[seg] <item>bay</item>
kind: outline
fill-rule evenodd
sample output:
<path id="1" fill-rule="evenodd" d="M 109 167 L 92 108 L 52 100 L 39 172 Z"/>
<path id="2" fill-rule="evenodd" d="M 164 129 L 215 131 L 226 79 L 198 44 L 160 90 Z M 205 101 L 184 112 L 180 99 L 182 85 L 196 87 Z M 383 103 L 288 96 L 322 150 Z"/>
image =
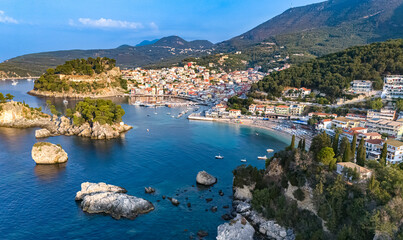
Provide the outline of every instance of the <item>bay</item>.
<path id="1" fill-rule="evenodd" d="M 257 159 L 257 155 L 265 155 L 267 147 L 277 151 L 283 149 L 289 141 L 271 132 L 255 128 L 217 123 L 188 121 L 185 117 L 177 119 L 170 116 L 176 116 L 186 108 L 146 108 L 129 105 L 127 98 L 115 98 L 114 102 L 121 104 L 126 112 L 123 121 L 135 127 L 121 138 L 107 141 L 93 140 L 76 137 L 60 136 L 40 140 L 35 139 L 35 129 L 18 129 L 0 128 L 0 235 L 2 239 L 105 239 L 122 238 L 145 239 L 188 239 L 200 230 L 206 230 L 210 235 L 205 239 L 215 239 L 217 232 L 217 226 L 225 222 L 220 217 L 231 209 L 224 209 L 225 204 L 231 206 L 233 169 L 242 164 L 240 160 L 246 158 L 250 164 L 260 168 L 264 168 L 265 162 Z M 115 220 L 109 216 L 84 213 L 74 199 L 76 192 L 80 190 L 81 183 L 86 181 L 95 182 L 104 182 L 126 188 L 129 194 L 149 200 L 154 204 L 155 210 L 134 220 L 123 219 Z M 66 166 L 37 166 L 31 157 L 32 145 L 38 141 L 46 141 L 61 145 L 70 156 Z M 10 81 L 0 81 L 0 92 L 14 95 L 16 101 L 24 101 L 33 107 L 41 107 L 46 111 L 45 105 L 46 99 L 32 96 L 25 93 L 33 88 L 33 82 L 19 81 L 18 85 L 12 86 Z M 195 177 L 200 170 L 205 170 L 218 178 L 217 184 L 210 188 L 201 189 L 196 186 Z M 177 208 L 167 200 L 163 200 L 162 195 L 178 198 L 181 203 Z M 50 99 L 60 111 L 66 110 L 61 99 Z M 150 185 L 158 191 L 153 195 L 145 194 L 143 189 Z M 217 205 L 218 211 L 214 213 L 208 209 Z M 223 155 L 225 159 L 214 159 L 217 154 Z M 205 198 L 213 198 L 212 202 L 206 203 Z M 224 191 L 224 196 L 219 196 L 218 190 Z M 191 202 L 191 209 L 186 206 L 187 202 Z M 75 101 L 69 101 L 69 106 L 73 106 Z"/>

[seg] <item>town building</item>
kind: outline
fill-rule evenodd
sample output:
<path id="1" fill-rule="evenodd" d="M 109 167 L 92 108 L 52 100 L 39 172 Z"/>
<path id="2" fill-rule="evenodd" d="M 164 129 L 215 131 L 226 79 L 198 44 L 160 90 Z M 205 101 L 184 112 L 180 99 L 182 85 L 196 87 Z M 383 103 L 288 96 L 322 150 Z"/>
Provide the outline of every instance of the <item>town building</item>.
<path id="1" fill-rule="evenodd" d="M 402 137 L 403 131 L 403 122 L 395 121 L 384 120 L 372 119 L 368 119 L 365 126 L 368 130 L 372 132 L 376 132 L 382 134 L 386 134 L 389 136 L 400 139 Z"/>
<path id="2" fill-rule="evenodd" d="M 335 128 L 344 128 L 342 129 L 349 128 L 354 128 L 359 126 L 360 122 L 359 120 L 349 119 L 345 117 L 339 117 L 334 119 L 333 119 L 332 123 Z"/>
<path id="3" fill-rule="evenodd" d="M 354 80 L 351 84 L 351 89 L 354 93 L 358 94 L 363 93 L 368 93 L 372 91 L 372 82 L 368 80 Z"/>
<path id="4" fill-rule="evenodd" d="M 367 113 L 367 119 L 378 119 L 394 121 L 396 118 L 396 112 L 395 110 L 381 109 L 380 111 L 372 110 L 368 110 Z"/>
<path id="5" fill-rule="evenodd" d="M 337 173 L 339 174 L 343 174 L 343 170 L 346 168 L 352 169 L 357 171 L 359 175 L 359 179 L 362 180 L 369 179 L 372 175 L 372 171 L 364 167 L 363 167 L 351 162 L 341 162 L 337 163 Z"/>
<path id="6" fill-rule="evenodd" d="M 275 109 L 275 113 L 277 114 L 284 115 L 288 115 L 290 112 L 290 107 L 285 105 L 278 105 L 280 106 L 276 106 Z"/>
<path id="7" fill-rule="evenodd" d="M 322 118 L 336 118 L 339 116 L 336 114 L 321 113 L 319 112 L 312 112 L 308 114 L 308 117 L 312 117 L 314 116 Z"/>
<path id="8" fill-rule="evenodd" d="M 229 110 L 229 117 L 235 117 L 235 118 L 239 116 L 241 116 L 241 110 L 234 109 L 230 109 L 232 110 Z"/>
<path id="9" fill-rule="evenodd" d="M 386 157 L 387 162 L 391 164 L 395 164 L 403 162 L 403 142 L 397 140 L 391 139 L 389 139 L 385 141 L 387 144 L 387 159 Z"/>
<path id="10" fill-rule="evenodd" d="M 403 76 L 401 75 L 389 75 L 391 76 L 386 76 L 384 79 L 384 85 L 382 95 L 383 98 L 393 99 L 394 98 L 403 98 Z"/>

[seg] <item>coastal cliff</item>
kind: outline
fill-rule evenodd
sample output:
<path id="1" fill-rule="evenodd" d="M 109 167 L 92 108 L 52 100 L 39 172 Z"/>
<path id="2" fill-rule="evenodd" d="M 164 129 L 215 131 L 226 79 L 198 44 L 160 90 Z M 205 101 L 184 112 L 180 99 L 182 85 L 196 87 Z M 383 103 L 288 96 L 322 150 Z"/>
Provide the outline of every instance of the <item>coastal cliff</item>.
<path id="1" fill-rule="evenodd" d="M 97 121 L 91 122 L 81 122 L 77 124 L 74 124 L 72 119 L 63 116 L 59 118 L 54 118 L 47 114 L 43 113 L 40 109 L 31 108 L 27 105 L 19 102 L 10 101 L 12 102 L 0 103 L 0 127 L 21 128 L 25 128 L 40 127 L 41 129 L 35 132 L 36 137 L 39 138 L 62 135 L 70 136 L 74 135 L 94 139 L 107 139 L 118 138 L 123 133 L 132 129 L 132 127 L 121 122 L 113 123 L 104 123 L 102 124 Z"/>

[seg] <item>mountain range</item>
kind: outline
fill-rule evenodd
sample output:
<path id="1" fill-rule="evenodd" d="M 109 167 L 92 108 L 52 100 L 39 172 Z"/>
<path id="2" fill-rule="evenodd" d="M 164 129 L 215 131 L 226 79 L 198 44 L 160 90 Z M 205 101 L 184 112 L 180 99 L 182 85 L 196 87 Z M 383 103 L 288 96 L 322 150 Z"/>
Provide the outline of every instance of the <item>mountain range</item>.
<path id="1" fill-rule="evenodd" d="M 290 54 L 302 54 L 319 56 L 345 49 L 352 46 L 369 44 L 373 42 L 396 38 L 403 38 L 403 0 L 328 0 L 328 1 L 290 9 L 245 33 L 226 41 L 215 44 L 205 40 L 188 41 L 176 36 L 166 37 L 158 40 L 144 41 L 136 46 L 124 45 L 114 49 L 82 50 L 71 50 L 39 53 L 24 55 L 11 59 L 0 64 L 0 70 L 9 74 L 15 73 L 19 75 L 39 75 L 48 68 L 61 64 L 70 59 L 103 56 L 116 59 L 119 67 L 135 67 L 155 64 L 166 61 L 171 63 L 178 62 L 187 57 L 198 57 L 215 53 L 230 53 L 236 51 L 251 51 L 255 52 L 264 51 L 261 43 L 270 42 L 282 47 Z"/>

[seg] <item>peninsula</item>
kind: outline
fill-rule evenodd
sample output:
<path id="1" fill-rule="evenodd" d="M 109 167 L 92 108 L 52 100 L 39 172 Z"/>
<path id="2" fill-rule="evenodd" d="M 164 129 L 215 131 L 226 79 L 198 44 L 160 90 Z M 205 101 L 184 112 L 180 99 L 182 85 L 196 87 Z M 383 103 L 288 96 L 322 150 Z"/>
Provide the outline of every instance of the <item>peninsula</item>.
<path id="1" fill-rule="evenodd" d="M 65 62 L 65 64 L 47 70 L 39 79 L 35 81 L 34 89 L 28 92 L 29 94 L 37 96 L 79 98 L 86 98 L 84 97 L 96 98 L 114 96 L 122 94 L 127 90 L 127 81 L 121 78 L 121 72 L 119 68 L 115 66 L 116 61 L 105 57 L 99 58 L 77 59 Z"/>

